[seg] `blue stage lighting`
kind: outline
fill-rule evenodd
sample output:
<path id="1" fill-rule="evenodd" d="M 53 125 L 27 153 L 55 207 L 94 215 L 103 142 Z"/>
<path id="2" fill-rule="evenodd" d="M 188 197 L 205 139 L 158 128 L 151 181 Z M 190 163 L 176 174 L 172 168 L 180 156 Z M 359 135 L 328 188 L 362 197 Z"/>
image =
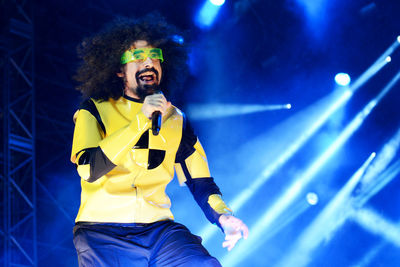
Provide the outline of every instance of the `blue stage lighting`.
<path id="1" fill-rule="evenodd" d="M 253 236 L 261 236 L 270 229 L 272 223 L 291 205 L 306 186 L 313 180 L 315 176 L 328 161 L 332 157 L 334 153 L 340 149 L 345 143 L 360 127 L 366 118 L 372 111 L 373 109 L 394 86 L 400 79 L 400 71 L 394 77 L 377 96 L 368 103 L 354 118 L 346 127 L 338 137 L 322 154 L 317 160 L 313 162 L 301 176 L 297 178 L 270 208 L 264 212 L 264 213 L 255 225 L 250 230 Z M 229 264 L 225 265 L 233 266 L 243 260 L 246 256 L 246 252 L 249 251 L 252 244 L 249 238 L 248 242 L 244 243 L 236 248 L 236 254 L 229 254 Z M 359 173 L 356 173 L 357 180 L 359 180 Z M 281 266 L 294 266 L 292 265 L 278 265 Z M 366 164 L 369 164 L 370 159 L 369 158 Z M 364 172 L 364 167 L 363 169 L 358 172 Z M 234 207 L 233 210 L 237 210 Z"/>
<path id="2" fill-rule="evenodd" d="M 215 20 L 221 6 L 220 5 L 216 5 L 207 0 L 201 8 L 198 13 L 195 19 L 195 22 L 198 27 L 204 29 L 211 27 L 211 26 Z"/>
<path id="3" fill-rule="evenodd" d="M 335 91 L 330 95 L 319 101 L 320 103 L 316 106 L 311 106 L 309 110 L 298 114 L 301 118 L 305 117 L 309 118 L 311 114 L 319 114 L 319 116 L 312 119 L 314 121 L 302 135 L 296 140 L 288 142 L 291 145 L 286 149 L 285 149 L 283 154 L 270 163 L 258 177 L 251 183 L 247 189 L 240 192 L 230 204 L 230 207 L 237 212 L 261 187 L 274 173 L 277 170 L 283 166 L 325 123 L 332 115 L 335 112 L 346 103 L 356 91 L 366 83 L 384 67 L 388 62 L 384 59 L 393 53 L 400 45 L 400 35 L 395 42 L 359 77 L 352 83 L 352 85 L 343 92 L 334 93 L 337 91 Z M 213 235 L 217 232 L 216 228 L 211 225 L 207 225 L 201 232 L 200 236 L 203 236 L 203 243 L 208 242 Z M 298 116 L 292 116 L 297 121 L 307 120 L 305 119 L 298 119 Z M 391 88 L 392 84 L 388 86 Z M 316 110 L 322 110 L 317 112 Z M 274 219 L 275 217 L 271 215 Z"/>
<path id="4" fill-rule="evenodd" d="M 349 204 L 352 192 L 357 185 L 368 166 L 375 157 L 376 153 L 372 153 L 364 163 L 352 176 L 345 185 L 325 207 L 311 223 L 301 234 L 289 253 L 287 253 L 280 263 L 276 266 L 294 266 L 298 267 L 309 266 L 312 258 L 312 254 L 315 250 L 324 240 L 328 241 L 333 234 L 346 220 L 351 213 L 352 208 Z"/>
<path id="5" fill-rule="evenodd" d="M 381 215 L 377 212 L 371 209 L 365 208 L 358 211 L 352 216 L 353 221 L 357 222 L 360 225 L 367 230 L 373 233 L 381 236 L 394 245 L 400 248 L 400 232 L 397 223 L 391 221 Z"/>
<path id="6" fill-rule="evenodd" d="M 349 75 L 346 73 L 338 73 L 335 77 L 335 81 L 337 84 L 341 86 L 345 86 L 349 85 L 351 80 Z"/>
<path id="7" fill-rule="evenodd" d="M 288 104 L 263 105 L 259 104 L 250 105 L 236 104 L 188 104 L 188 112 L 190 115 L 191 119 L 197 120 L 208 119 L 213 119 L 223 117 L 233 116 L 238 115 L 249 114 L 259 112 L 274 110 L 290 109 L 292 105 Z"/>
<path id="8" fill-rule="evenodd" d="M 225 2 L 225 0 L 209 0 L 213 5 L 218 6 L 222 6 Z"/>
<path id="9" fill-rule="evenodd" d="M 363 178 L 362 183 L 361 191 L 367 188 L 376 182 L 376 178 L 382 171 L 386 170 L 391 161 L 395 158 L 396 154 L 400 147 L 400 127 L 395 135 L 387 142 L 378 154 L 378 156 L 373 165 L 367 171 Z"/>
<path id="10" fill-rule="evenodd" d="M 319 199 L 317 194 L 313 192 L 309 192 L 306 196 L 307 202 L 311 205 L 316 205 L 318 203 Z"/>
<path id="11" fill-rule="evenodd" d="M 326 237 L 331 236 L 334 231 L 346 220 L 349 213 L 347 204 L 352 192 L 361 178 L 365 170 L 375 156 L 373 152 L 365 163 L 361 166 L 334 198 L 329 203 L 312 223 L 300 236 L 292 250 L 279 266 L 293 266 L 294 262 L 296 266 L 305 266 L 309 264 L 309 259 L 311 259 L 311 254 Z"/>
<path id="12" fill-rule="evenodd" d="M 182 44 L 184 43 L 184 38 L 182 36 L 178 35 L 174 35 L 172 36 L 171 37 L 171 38 L 175 43 Z"/>

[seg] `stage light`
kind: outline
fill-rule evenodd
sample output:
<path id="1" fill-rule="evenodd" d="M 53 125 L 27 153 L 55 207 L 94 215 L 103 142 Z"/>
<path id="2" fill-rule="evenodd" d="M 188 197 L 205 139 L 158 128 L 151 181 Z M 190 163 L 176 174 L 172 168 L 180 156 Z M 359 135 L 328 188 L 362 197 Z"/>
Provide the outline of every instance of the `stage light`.
<path id="1" fill-rule="evenodd" d="M 387 61 L 385 62 L 389 62 L 387 63 L 391 62 L 391 57 L 389 55 L 388 58 L 387 56 L 385 60 Z"/>
<path id="2" fill-rule="evenodd" d="M 306 109 L 299 112 L 287 120 L 281 123 L 278 132 L 280 139 L 276 140 L 275 146 L 279 146 L 282 153 L 270 161 L 259 176 L 254 179 L 245 190 L 241 191 L 229 204 L 232 209 L 236 212 L 261 188 L 263 184 L 267 182 L 277 170 L 283 166 L 325 123 L 331 115 L 347 102 L 353 94 L 351 90 L 344 90 L 344 88 L 340 88 L 327 96 L 310 106 Z M 217 229 L 212 225 L 208 225 L 200 232 L 204 243 L 208 242 L 213 234 L 217 233 Z M 265 139 L 277 138 L 267 135 Z M 293 132 L 293 125 L 295 125 L 297 130 Z"/>
<path id="3" fill-rule="evenodd" d="M 174 35 L 172 36 L 171 37 L 171 38 L 175 43 L 182 44 L 184 43 L 184 38 L 182 36 L 178 35 Z"/>
<path id="4" fill-rule="evenodd" d="M 221 7 L 220 5 L 216 5 L 207 0 L 201 8 L 197 14 L 195 18 L 195 22 L 198 27 L 204 29 L 210 28 L 215 20 Z"/>
<path id="5" fill-rule="evenodd" d="M 286 105 L 287 109 L 291 109 L 292 107 L 292 105 L 290 104 L 288 104 Z"/>
<path id="6" fill-rule="evenodd" d="M 258 104 L 251 105 L 237 104 L 224 104 L 189 104 L 187 109 L 190 117 L 194 120 L 212 119 L 247 114 L 260 112 L 274 110 L 286 109 L 290 109 L 291 105 L 289 104 L 262 105 Z"/>
<path id="7" fill-rule="evenodd" d="M 283 154 L 270 162 L 265 168 L 263 172 L 244 190 L 241 192 L 229 203 L 232 209 L 236 212 L 256 193 L 269 178 L 291 158 L 325 123 L 331 116 L 336 111 L 341 107 L 346 104 L 353 94 L 362 86 L 366 83 L 388 63 L 384 59 L 399 47 L 399 43 L 396 40 L 363 74 L 354 81 L 350 87 L 341 87 L 345 90 L 331 92 L 332 94 L 319 101 L 320 103 L 309 107 L 310 110 L 306 110 L 295 115 L 289 120 L 291 127 L 300 121 L 305 121 L 309 119 L 311 115 L 312 119 L 313 123 L 307 127 L 307 130 L 295 139 L 288 142 L 290 146 L 284 149 Z M 216 228 L 211 225 L 207 225 L 201 232 L 200 236 L 203 236 L 203 243 L 207 243 L 217 231 Z M 318 114 L 318 117 L 312 116 L 314 114 Z"/>
<path id="8" fill-rule="evenodd" d="M 387 61 L 388 57 L 389 57 L 393 54 L 395 50 L 397 50 L 400 45 L 400 36 L 398 36 L 391 46 L 381 55 L 374 64 L 373 66 L 382 67 L 390 61 Z M 391 58 L 390 59 L 391 61 Z"/>
<path id="9" fill-rule="evenodd" d="M 277 266 L 293 266 L 300 267 L 309 265 L 313 251 L 317 248 L 324 239 L 326 240 L 345 222 L 352 210 L 352 206 L 349 205 L 352 192 L 357 185 L 368 166 L 375 157 L 375 153 L 372 153 L 359 169 L 355 172 L 347 182 L 329 203 L 324 208 L 305 230 L 301 233 L 299 238 L 294 243 L 294 245 Z"/>
<path id="10" fill-rule="evenodd" d="M 349 85 L 351 80 L 349 75 L 346 73 L 339 73 L 338 74 L 337 73 L 335 77 L 335 81 L 338 85 L 342 86 L 346 86 Z"/>
<path id="11" fill-rule="evenodd" d="M 213 5 L 218 6 L 222 6 L 225 2 L 225 0 L 209 0 Z"/>
<path id="12" fill-rule="evenodd" d="M 270 229 L 272 223 L 281 216 L 284 211 L 294 202 L 299 195 L 326 163 L 345 143 L 362 124 L 366 118 L 377 104 L 394 86 L 400 78 L 400 71 L 395 76 L 384 88 L 379 94 L 379 95 L 369 102 L 354 118 L 346 127 L 332 144 L 323 152 L 321 156 L 316 159 L 301 176 L 296 179 L 270 208 L 265 211 L 254 227 L 251 227 L 250 232 L 256 236 L 261 236 Z M 236 264 L 245 258 L 243 257 L 245 251 L 250 249 L 251 242 L 247 242 L 246 244 L 239 247 L 236 251 L 236 253 L 229 256 L 229 261 Z"/>
<path id="13" fill-rule="evenodd" d="M 306 195 L 307 202 L 311 205 L 316 205 L 318 203 L 319 199 L 317 194 L 313 192 L 311 192 Z"/>
<path id="14" fill-rule="evenodd" d="M 394 158 L 400 146 L 400 127 L 395 135 L 386 143 L 378 154 L 377 158 L 370 168 L 368 169 L 361 182 L 362 186 L 361 191 L 370 186 L 370 184 L 375 182 L 376 178 L 380 173 L 386 169 L 389 164 Z"/>

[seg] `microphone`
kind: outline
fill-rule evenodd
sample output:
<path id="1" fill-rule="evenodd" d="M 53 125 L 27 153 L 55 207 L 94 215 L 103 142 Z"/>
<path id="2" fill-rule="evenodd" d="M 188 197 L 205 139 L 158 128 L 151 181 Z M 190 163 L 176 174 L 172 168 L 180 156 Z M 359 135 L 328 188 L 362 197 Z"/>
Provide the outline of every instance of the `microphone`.
<path id="1" fill-rule="evenodd" d="M 153 135 L 157 136 L 159 133 L 161 126 L 162 116 L 160 111 L 154 111 L 152 115 L 152 131 Z"/>
<path id="2" fill-rule="evenodd" d="M 154 111 L 152 115 L 152 132 L 154 136 L 156 136 L 158 135 L 161 128 L 162 119 L 162 115 L 160 111 Z M 162 94 L 161 90 L 158 89 L 158 87 L 155 91 L 155 94 Z"/>

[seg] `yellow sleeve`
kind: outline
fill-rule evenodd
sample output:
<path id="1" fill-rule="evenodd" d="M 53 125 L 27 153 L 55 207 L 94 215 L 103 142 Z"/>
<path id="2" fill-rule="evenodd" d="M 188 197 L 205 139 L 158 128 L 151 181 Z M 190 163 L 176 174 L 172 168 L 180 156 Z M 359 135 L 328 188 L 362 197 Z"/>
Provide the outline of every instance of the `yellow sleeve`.
<path id="1" fill-rule="evenodd" d="M 194 146 L 195 151 L 188 157 L 184 161 L 185 164 L 177 163 L 175 165 L 177 175 L 180 185 L 187 181 L 187 175 L 190 175 L 191 179 L 210 177 L 210 172 L 209 170 L 207 158 L 203 148 L 198 138 Z"/>
<path id="2" fill-rule="evenodd" d="M 117 165 L 120 161 L 130 150 L 137 142 L 145 131 L 149 129 L 151 122 L 142 112 L 139 112 L 131 122 L 126 126 L 116 131 L 109 136 L 100 141 L 99 145 L 101 149 L 111 162 Z"/>
<path id="3" fill-rule="evenodd" d="M 194 152 L 181 163 L 176 163 L 175 167 L 178 179 L 182 186 L 186 181 L 186 183 L 196 200 L 205 213 L 208 219 L 213 223 L 218 223 L 218 217 L 222 214 L 232 214 L 232 210 L 228 206 L 223 200 L 218 187 L 214 182 L 213 178 L 211 178 L 206 155 L 204 150 L 198 139 L 197 140 L 194 146 Z"/>
<path id="4" fill-rule="evenodd" d="M 103 152 L 111 162 L 117 165 L 120 161 L 136 143 L 144 132 L 149 128 L 151 121 L 140 111 L 131 122 L 126 126 L 118 130 L 106 137 L 102 137 L 102 131 L 96 119 L 89 111 L 82 109 L 77 115 L 72 148 L 71 157 L 71 161 L 76 164 L 77 160 L 77 154 L 84 149 L 99 146 Z"/>
<path id="5" fill-rule="evenodd" d="M 218 213 L 219 214 L 233 214 L 233 213 L 232 209 L 228 207 L 228 206 L 223 200 L 221 195 L 217 194 L 213 194 L 208 197 L 208 203 L 214 211 Z"/>
<path id="6" fill-rule="evenodd" d="M 97 147 L 102 138 L 101 131 L 102 131 L 97 121 L 93 115 L 87 110 L 82 109 L 77 112 L 76 119 L 73 140 L 71 155 L 71 162 L 76 164 L 77 160 L 77 153 L 84 149 L 93 147 Z"/>

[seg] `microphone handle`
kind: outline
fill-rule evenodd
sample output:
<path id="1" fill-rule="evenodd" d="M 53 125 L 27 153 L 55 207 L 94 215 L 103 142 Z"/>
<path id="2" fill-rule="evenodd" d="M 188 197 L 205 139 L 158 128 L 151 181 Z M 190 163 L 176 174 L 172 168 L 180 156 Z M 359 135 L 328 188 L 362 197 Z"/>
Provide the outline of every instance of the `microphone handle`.
<path id="1" fill-rule="evenodd" d="M 162 116 L 160 111 L 154 111 L 152 115 L 152 131 L 153 135 L 157 136 L 159 133 L 161 126 Z"/>

